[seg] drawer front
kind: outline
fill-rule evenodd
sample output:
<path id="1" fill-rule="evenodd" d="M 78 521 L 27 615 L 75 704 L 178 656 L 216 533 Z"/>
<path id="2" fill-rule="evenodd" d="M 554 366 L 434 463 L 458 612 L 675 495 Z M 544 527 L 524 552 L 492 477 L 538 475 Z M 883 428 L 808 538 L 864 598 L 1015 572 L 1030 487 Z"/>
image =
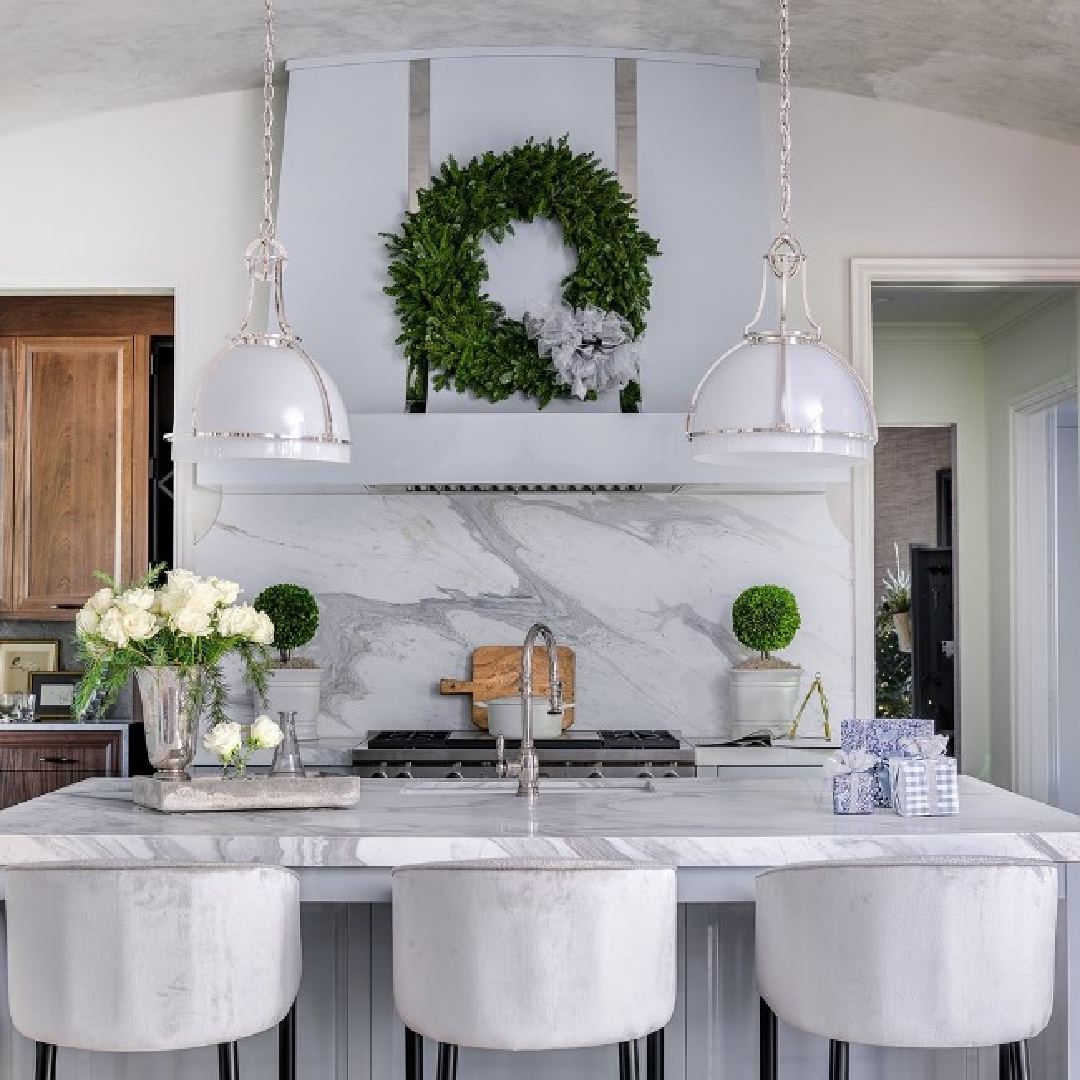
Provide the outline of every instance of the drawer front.
<path id="1" fill-rule="evenodd" d="M 0 747 L 0 772 L 43 772 L 47 773 L 64 772 L 75 772 L 90 776 L 105 776 L 110 774 L 109 746 L 101 745 L 88 747 L 61 745 L 55 746 Z"/>

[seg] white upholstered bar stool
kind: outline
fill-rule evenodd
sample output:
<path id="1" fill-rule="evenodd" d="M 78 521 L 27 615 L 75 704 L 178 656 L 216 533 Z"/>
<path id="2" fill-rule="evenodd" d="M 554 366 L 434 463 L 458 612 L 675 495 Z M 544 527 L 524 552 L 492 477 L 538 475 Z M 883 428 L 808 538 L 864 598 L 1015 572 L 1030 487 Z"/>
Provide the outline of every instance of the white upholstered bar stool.
<path id="1" fill-rule="evenodd" d="M 954 1048 L 1000 1045 L 1001 1076 L 1027 1079 L 1027 1041 L 1048 1024 L 1053 1001 L 1057 884 L 1056 868 L 1047 862 L 959 858 L 910 861 L 880 860 L 794 865 L 765 872 L 756 881 L 756 971 L 762 1003 L 761 1080 L 776 1079 L 776 1016 L 800 1030 L 830 1038 L 830 1080 L 847 1080 L 849 1042 L 888 1047 Z"/>
<path id="2" fill-rule="evenodd" d="M 647 1037 L 647 1063 L 652 1080 L 662 1075 L 662 1030 L 673 1014 L 676 998 L 677 895 L 674 869 L 656 864 L 562 860 L 483 860 L 398 867 L 393 873 L 392 896 L 394 994 L 397 1010 L 407 1027 L 406 1068 L 409 1080 L 421 1080 L 423 1036 L 439 1041 L 438 1072 L 440 1080 L 456 1078 L 458 1046 L 509 1051 L 549 1050 L 618 1044 L 621 1080 L 632 1080 L 637 1074 L 637 1039 Z"/>
<path id="3" fill-rule="evenodd" d="M 15 867 L 5 870 L 9 999 L 15 1029 L 36 1042 L 36 1080 L 55 1080 L 56 1046 L 114 1052 L 166 1051 L 217 1044 L 220 1080 L 235 1080 L 239 1076 L 236 1040 L 279 1025 L 279 1073 L 285 1078 L 294 1075 L 293 1007 L 301 975 L 298 878 L 282 867 L 259 865 L 149 865 L 145 863 L 79 863 Z"/>

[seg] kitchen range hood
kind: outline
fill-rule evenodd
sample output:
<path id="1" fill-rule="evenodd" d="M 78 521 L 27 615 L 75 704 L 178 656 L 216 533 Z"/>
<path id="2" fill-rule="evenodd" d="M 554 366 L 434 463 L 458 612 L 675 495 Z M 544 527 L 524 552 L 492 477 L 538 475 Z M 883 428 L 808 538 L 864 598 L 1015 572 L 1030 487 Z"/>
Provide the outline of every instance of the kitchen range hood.
<path id="1" fill-rule="evenodd" d="M 738 335 L 756 294 L 745 268 L 758 258 L 769 234 L 760 136 L 756 62 L 711 57 L 572 49 L 447 51 L 290 62 L 277 230 L 290 252 L 290 309 L 310 348 L 333 378 L 347 405 L 352 443 L 350 464 L 216 461 L 198 464 L 198 483 L 239 491 L 488 490 L 668 490 L 686 484 L 732 484 L 762 487 L 848 478 L 843 468 L 785 477 L 735 454 L 730 466 L 695 462 L 685 435 L 686 408 L 701 374 L 715 359 L 715 343 Z M 488 150 L 500 152 L 527 140 L 566 136 L 574 152 L 593 152 L 636 196 L 641 225 L 659 241 L 661 255 L 649 261 L 652 285 L 641 376 L 641 413 L 616 413 L 617 402 L 557 402 L 542 411 L 526 400 L 492 404 L 430 387 L 424 412 L 405 412 L 406 363 L 396 342 L 399 330 L 391 299 L 385 295 L 387 255 L 383 235 L 397 229 L 416 189 L 452 154 L 461 164 Z M 491 275 L 485 289 L 513 315 L 556 299 L 570 253 L 552 222 L 536 222 L 484 249 Z"/>

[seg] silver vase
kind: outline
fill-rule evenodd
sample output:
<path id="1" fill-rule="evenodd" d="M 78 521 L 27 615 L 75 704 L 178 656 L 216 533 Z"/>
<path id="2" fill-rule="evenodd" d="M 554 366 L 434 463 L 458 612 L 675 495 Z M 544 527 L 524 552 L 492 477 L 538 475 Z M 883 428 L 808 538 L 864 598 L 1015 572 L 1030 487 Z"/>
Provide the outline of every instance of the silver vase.
<path id="1" fill-rule="evenodd" d="M 201 709 L 205 696 L 203 690 L 205 673 L 201 668 L 162 666 L 135 669 L 136 681 L 141 701 L 148 756 L 159 780 L 176 782 L 191 781 L 187 769 L 194 756 Z"/>

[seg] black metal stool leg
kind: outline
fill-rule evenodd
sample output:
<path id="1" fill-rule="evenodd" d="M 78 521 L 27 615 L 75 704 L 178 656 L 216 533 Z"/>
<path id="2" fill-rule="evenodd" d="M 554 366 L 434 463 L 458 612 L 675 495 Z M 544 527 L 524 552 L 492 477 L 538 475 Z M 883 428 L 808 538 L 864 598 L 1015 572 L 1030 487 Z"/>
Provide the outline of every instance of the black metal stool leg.
<path id="1" fill-rule="evenodd" d="M 414 1031 L 406 1026 L 405 1031 L 405 1072 L 406 1080 L 423 1080 L 423 1036 Z"/>
<path id="2" fill-rule="evenodd" d="M 458 1047 L 454 1044 L 440 1042 L 438 1046 L 437 1071 L 437 1080 L 456 1080 L 457 1070 Z"/>
<path id="3" fill-rule="evenodd" d="M 239 1080 L 238 1048 L 236 1041 L 218 1044 L 219 1080 Z"/>
<path id="4" fill-rule="evenodd" d="M 295 1000 L 286 1015 L 280 1022 L 278 1026 L 279 1057 L 278 1062 L 278 1072 L 279 1080 L 295 1080 L 296 1076 L 296 1005 Z"/>
<path id="5" fill-rule="evenodd" d="M 647 1080 L 664 1080 L 664 1029 L 662 1028 L 646 1036 L 646 1070 Z"/>
<path id="6" fill-rule="evenodd" d="M 636 1040 L 621 1042 L 619 1046 L 620 1080 L 638 1080 L 639 1073 L 638 1064 L 638 1050 Z"/>
<path id="7" fill-rule="evenodd" d="M 35 1080 L 55 1080 L 56 1052 L 57 1048 L 54 1044 L 35 1042 Z"/>
<path id="8" fill-rule="evenodd" d="M 830 1040 L 829 1059 L 829 1080 L 848 1080 L 849 1047 L 847 1042 L 836 1040 Z"/>
<path id="9" fill-rule="evenodd" d="M 777 1017 L 764 998 L 759 998 L 759 1080 L 777 1080 L 778 1058 L 778 1030 Z"/>

